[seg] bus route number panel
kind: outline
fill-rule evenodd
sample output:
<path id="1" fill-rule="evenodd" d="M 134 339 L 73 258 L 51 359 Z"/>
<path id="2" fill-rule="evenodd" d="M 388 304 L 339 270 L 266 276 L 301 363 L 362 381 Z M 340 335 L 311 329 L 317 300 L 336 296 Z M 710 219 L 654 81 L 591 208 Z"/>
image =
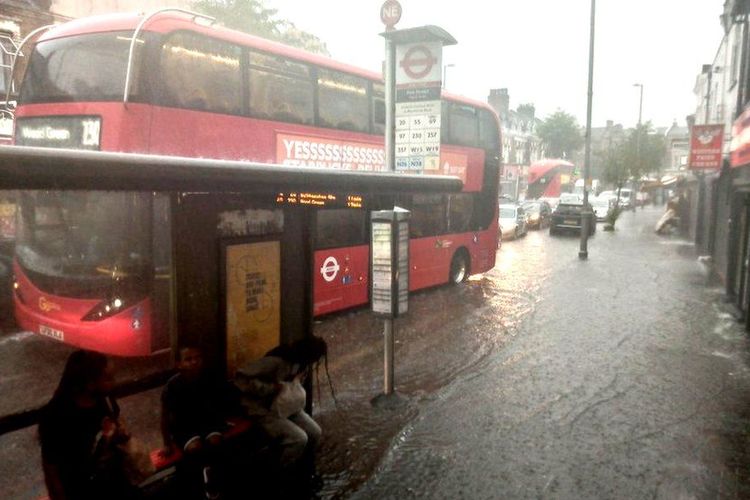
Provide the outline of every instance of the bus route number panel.
<path id="1" fill-rule="evenodd" d="M 440 166 L 440 154 L 441 102 L 437 101 L 405 102 L 396 104 L 395 157 L 396 171 L 417 173 L 438 171 Z"/>

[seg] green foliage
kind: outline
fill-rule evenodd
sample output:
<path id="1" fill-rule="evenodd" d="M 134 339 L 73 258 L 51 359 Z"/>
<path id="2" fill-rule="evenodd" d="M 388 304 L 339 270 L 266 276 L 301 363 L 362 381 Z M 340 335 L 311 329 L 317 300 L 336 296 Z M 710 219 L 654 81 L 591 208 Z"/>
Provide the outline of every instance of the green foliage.
<path id="1" fill-rule="evenodd" d="M 266 8 L 262 0 L 196 0 L 192 5 L 193 9 L 216 18 L 219 23 L 227 27 L 297 47 L 308 51 L 325 55 L 330 55 L 324 42 L 314 35 L 298 29 L 292 22 L 277 17 L 278 13 L 276 9 Z"/>
<path id="2" fill-rule="evenodd" d="M 645 174 L 660 171 L 666 147 L 664 137 L 654 133 L 650 121 L 630 131 L 624 141 L 599 152 L 597 160 L 602 166 L 602 176 L 605 182 L 621 188 L 628 179 L 639 179 Z"/>
<path id="3" fill-rule="evenodd" d="M 608 212 L 606 216 L 605 221 L 606 225 L 614 228 L 616 222 L 624 209 L 618 205 L 611 208 Z"/>
<path id="4" fill-rule="evenodd" d="M 559 110 L 546 118 L 537 129 L 537 133 L 541 139 L 544 147 L 546 156 L 552 158 L 570 158 L 582 147 L 584 140 L 581 135 L 580 128 L 575 117 L 561 110 Z"/>

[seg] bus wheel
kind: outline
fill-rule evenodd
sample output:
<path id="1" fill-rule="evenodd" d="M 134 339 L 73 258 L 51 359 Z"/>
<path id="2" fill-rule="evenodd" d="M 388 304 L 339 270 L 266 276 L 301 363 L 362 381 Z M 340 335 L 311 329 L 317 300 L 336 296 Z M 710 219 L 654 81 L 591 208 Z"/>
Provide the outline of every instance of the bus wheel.
<path id="1" fill-rule="evenodd" d="M 463 282 L 468 278 L 469 272 L 469 261 L 468 256 L 465 250 L 461 249 L 455 253 L 451 262 L 449 280 L 450 283 L 455 285 Z"/>

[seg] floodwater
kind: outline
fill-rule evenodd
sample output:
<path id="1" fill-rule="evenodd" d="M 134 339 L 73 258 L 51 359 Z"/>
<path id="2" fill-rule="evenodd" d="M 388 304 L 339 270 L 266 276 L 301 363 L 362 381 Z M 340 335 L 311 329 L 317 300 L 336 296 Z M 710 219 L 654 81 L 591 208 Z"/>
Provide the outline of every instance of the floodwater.
<path id="1" fill-rule="evenodd" d="M 316 413 L 328 435 L 318 458 L 323 481 L 319 497 L 390 498 L 750 498 L 748 447 L 750 352 L 742 326 L 722 309 L 722 288 L 709 282 L 689 243 L 674 237 L 658 237 L 651 230 L 661 210 L 649 208 L 621 216 L 616 233 L 599 232 L 589 241 L 589 261 L 578 261 L 578 238 L 550 237 L 545 230 L 502 245 L 496 269 L 457 288 L 441 288 L 412 296 L 409 316 L 397 321 L 396 388 L 408 401 L 402 409 L 372 408 L 368 400 L 382 390 L 382 324 L 363 310 L 324 321 L 315 330 L 330 342 L 330 374 L 337 389 L 338 409 L 323 390 Z"/>
<path id="2" fill-rule="evenodd" d="M 502 244 L 495 269 L 456 287 L 441 287 L 411 295 L 409 315 L 396 321 L 395 385 L 405 404 L 391 409 L 371 406 L 370 400 L 383 391 L 383 322 L 364 309 L 317 320 L 314 331 L 329 343 L 328 369 L 337 400 L 332 398 L 323 366 L 318 375 L 314 414 L 325 434 L 317 459 L 321 487 L 311 495 L 322 498 L 750 498 L 750 404 L 750 346 L 743 328 L 724 307 L 722 287 L 709 281 L 689 242 L 676 237 L 658 237 L 651 231 L 662 209 L 649 208 L 622 215 L 615 233 L 598 232 L 589 242 L 589 261 L 578 260 L 578 237 L 550 237 L 545 229 Z M 7 411 L 46 400 L 68 350 L 51 348 L 41 337 L 18 333 L 3 337 L 8 366 L 0 371 L 0 391 L 23 388 L 21 400 L 0 400 Z M 5 498 L 36 498 L 44 494 L 35 427 L 2 437 L 0 490 Z M 150 447 L 158 446 L 158 389 L 121 401 L 133 429 Z M 44 362 L 20 366 L 28 359 Z"/>

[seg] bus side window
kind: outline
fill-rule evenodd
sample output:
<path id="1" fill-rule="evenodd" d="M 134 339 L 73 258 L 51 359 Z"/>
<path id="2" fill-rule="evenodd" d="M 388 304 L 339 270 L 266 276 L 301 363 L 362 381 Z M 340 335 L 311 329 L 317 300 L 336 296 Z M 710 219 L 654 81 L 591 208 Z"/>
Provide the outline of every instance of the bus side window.
<path id="1" fill-rule="evenodd" d="M 162 105 L 220 113 L 240 114 L 242 102 L 240 60 L 241 49 L 239 47 L 188 32 L 177 32 L 167 38 L 162 48 L 161 60 L 162 72 L 164 76 L 159 100 Z"/>
<path id="2" fill-rule="evenodd" d="M 363 132 L 369 132 L 369 99 L 367 93 L 367 81 L 362 78 L 321 68 L 318 72 L 318 93 L 319 107 L 318 114 L 321 126 Z"/>
<path id="3" fill-rule="evenodd" d="M 249 114 L 254 117 L 303 124 L 312 124 L 314 119 L 314 89 L 309 66 L 280 57 L 252 51 L 249 54 L 249 77 L 250 107 Z"/>
<path id="4" fill-rule="evenodd" d="M 484 109 L 479 109 L 479 138 L 480 146 L 487 151 L 497 151 L 499 148 L 499 142 L 500 136 L 497 123 L 491 111 Z"/>
<path id="5" fill-rule="evenodd" d="M 456 103 L 451 103 L 450 107 L 449 130 L 449 138 L 451 143 L 472 147 L 478 146 L 478 125 L 475 107 Z"/>
<path id="6" fill-rule="evenodd" d="M 374 134 L 383 135 L 385 130 L 385 106 L 384 85 L 377 83 L 373 83 L 372 90 L 372 108 L 373 123 L 372 125 Z"/>
<path id="7" fill-rule="evenodd" d="M 317 211 L 317 225 L 315 239 L 315 249 L 337 248 L 367 244 L 366 218 L 367 214 L 366 210 L 348 209 L 322 209 Z"/>
<path id="8" fill-rule="evenodd" d="M 448 216 L 448 232 L 453 233 L 460 233 L 472 230 L 472 222 L 474 207 L 474 194 L 466 193 L 462 193 L 449 196 Z"/>
<path id="9" fill-rule="evenodd" d="M 447 199 L 444 195 L 426 194 L 418 194 L 413 197 L 411 206 L 410 229 L 410 237 L 415 238 L 427 237 L 447 233 L 447 228 L 446 212 L 447 206 Z"/>

